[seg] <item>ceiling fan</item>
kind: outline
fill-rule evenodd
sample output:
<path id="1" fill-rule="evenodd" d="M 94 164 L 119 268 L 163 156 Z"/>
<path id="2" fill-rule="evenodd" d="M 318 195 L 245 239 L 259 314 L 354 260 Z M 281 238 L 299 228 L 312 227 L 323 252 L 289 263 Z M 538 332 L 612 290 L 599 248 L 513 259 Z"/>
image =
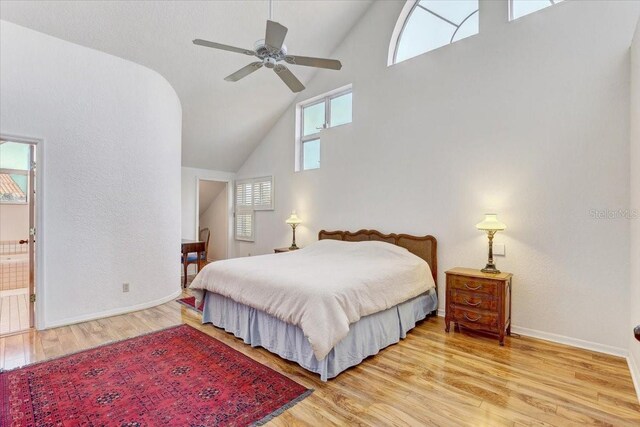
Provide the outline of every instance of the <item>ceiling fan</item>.
<path id="1" fill-rule="evenodd" d="M 272 4 L 269 0 L 269 20 L 267 20 L 265 39 L 255 42 L 254 50 L 241 48 L 200 39 L 193 40 L 194 44 L 202 46 L 234 52 L 257 57 L 259 61 L 254 62 L 225 77 L 225 81 L 235 82 L 245 77 L 263 67 L 273 69 L 280 79 L 295 93 L 302 91 L 306 88 L 296 77 L 281 61 L 291 64 L 336 70 L 340 70 L 342 66 L 339 60 L 289 55 L 287 53 L 287 48 L 283 43 L 288 30 L 282 25 L 271 20 L 272 12 Z"/>

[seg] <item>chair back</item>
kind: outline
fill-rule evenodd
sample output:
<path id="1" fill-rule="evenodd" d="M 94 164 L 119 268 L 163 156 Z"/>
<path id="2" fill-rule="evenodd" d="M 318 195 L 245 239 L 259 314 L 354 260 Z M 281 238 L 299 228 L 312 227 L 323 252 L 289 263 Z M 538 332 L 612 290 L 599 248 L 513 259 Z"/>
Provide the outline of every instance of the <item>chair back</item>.
<path id="1" fill-rule="evenodd" d="M 209 260 L 208 259 L 208 254 L 210 238 L 210 232 L 209 228 L 201 228 L 199 232 L 199 240 L 202 241 L 206 242 L 205 247 L 205 261 Z"/>

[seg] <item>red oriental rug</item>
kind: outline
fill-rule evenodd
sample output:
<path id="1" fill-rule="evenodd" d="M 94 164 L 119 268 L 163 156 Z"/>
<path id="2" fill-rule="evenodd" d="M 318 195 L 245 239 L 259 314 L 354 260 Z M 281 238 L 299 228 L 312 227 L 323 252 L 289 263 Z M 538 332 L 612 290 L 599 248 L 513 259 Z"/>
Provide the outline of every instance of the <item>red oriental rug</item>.
<path id="1" fill-rule="evenodd" d="M 242 426 L 263 423 L 305 398 L 311 391 L 269 368 L 255 361 L 215 339 L 187 325 L 181 325 L 172 328 L 95 348 L 59 358 L 0 373 L 0 426 L 36 426 Z"/>
<path id="2" fill-rule="evenodd" d="M 186 306 L 191 309 L 196 310 L 195 303 L 195 297 L 184 297 L 186 298 L 181 298 L 176 300 L 177 302 Z M 197 309 L 198 312 L 202 312 L 202 311 L 204 304 L 204 298 L 200 305 Z"/>

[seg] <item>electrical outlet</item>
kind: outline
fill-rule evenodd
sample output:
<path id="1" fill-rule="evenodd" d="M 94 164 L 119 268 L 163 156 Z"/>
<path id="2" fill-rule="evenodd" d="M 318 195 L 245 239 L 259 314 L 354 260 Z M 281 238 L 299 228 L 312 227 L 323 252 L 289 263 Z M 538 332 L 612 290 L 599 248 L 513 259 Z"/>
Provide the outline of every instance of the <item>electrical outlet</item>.
<path id="1" fill-rule="evenodd" d="M 506 247 L 504 243 L 494 243 L 493 248 L 493 254 L 496 256 L 506 256 Z"/>
<path id="2" fill-rule="evenodd" d="M 123 283 L 122 288 L 122 292 L 125 293 L 129 292 L 130 288 L 130 284 L 128 283 Z"/>

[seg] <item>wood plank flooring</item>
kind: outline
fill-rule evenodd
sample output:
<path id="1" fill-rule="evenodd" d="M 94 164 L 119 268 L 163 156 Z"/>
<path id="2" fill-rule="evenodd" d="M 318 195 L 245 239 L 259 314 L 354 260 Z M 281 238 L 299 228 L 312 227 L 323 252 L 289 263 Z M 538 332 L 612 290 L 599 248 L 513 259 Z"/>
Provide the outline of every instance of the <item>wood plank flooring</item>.
<path id="1" fill-rule="evenodd" d="M 189 324 L 315 391 L 311 396 L 271 421 L 270 426 L 322 426 L 326 425 L 393 426 L 581 426 L 585 425 L 640 426 L 640 406 L 624 359 L 530 338 L 508 338 L 501 348 L 494 339 L 472 336 L 457 332 L 445 333 L 442 318 L 431 318 L 422 322 L 401 343 L 391 346 L 327 383 L 320 382 L 319 377 L 260 348 L 252 348 L 233 336 L 210 325 L 202 325 L 199 314 L 173 301 L 157 307 L 124 315 L 43 331 L 36 331 L 0 338 L 0 368 L 6 369 L 74 352 L 109 342 L 123 339 L 182 323 Z"/>
<path id="2" fill-rule="evenodd" d="M 29 312 L 28 289 L 26 288 L 0 291 L 0 335 L 11 334 L 29 329 Z"/>

